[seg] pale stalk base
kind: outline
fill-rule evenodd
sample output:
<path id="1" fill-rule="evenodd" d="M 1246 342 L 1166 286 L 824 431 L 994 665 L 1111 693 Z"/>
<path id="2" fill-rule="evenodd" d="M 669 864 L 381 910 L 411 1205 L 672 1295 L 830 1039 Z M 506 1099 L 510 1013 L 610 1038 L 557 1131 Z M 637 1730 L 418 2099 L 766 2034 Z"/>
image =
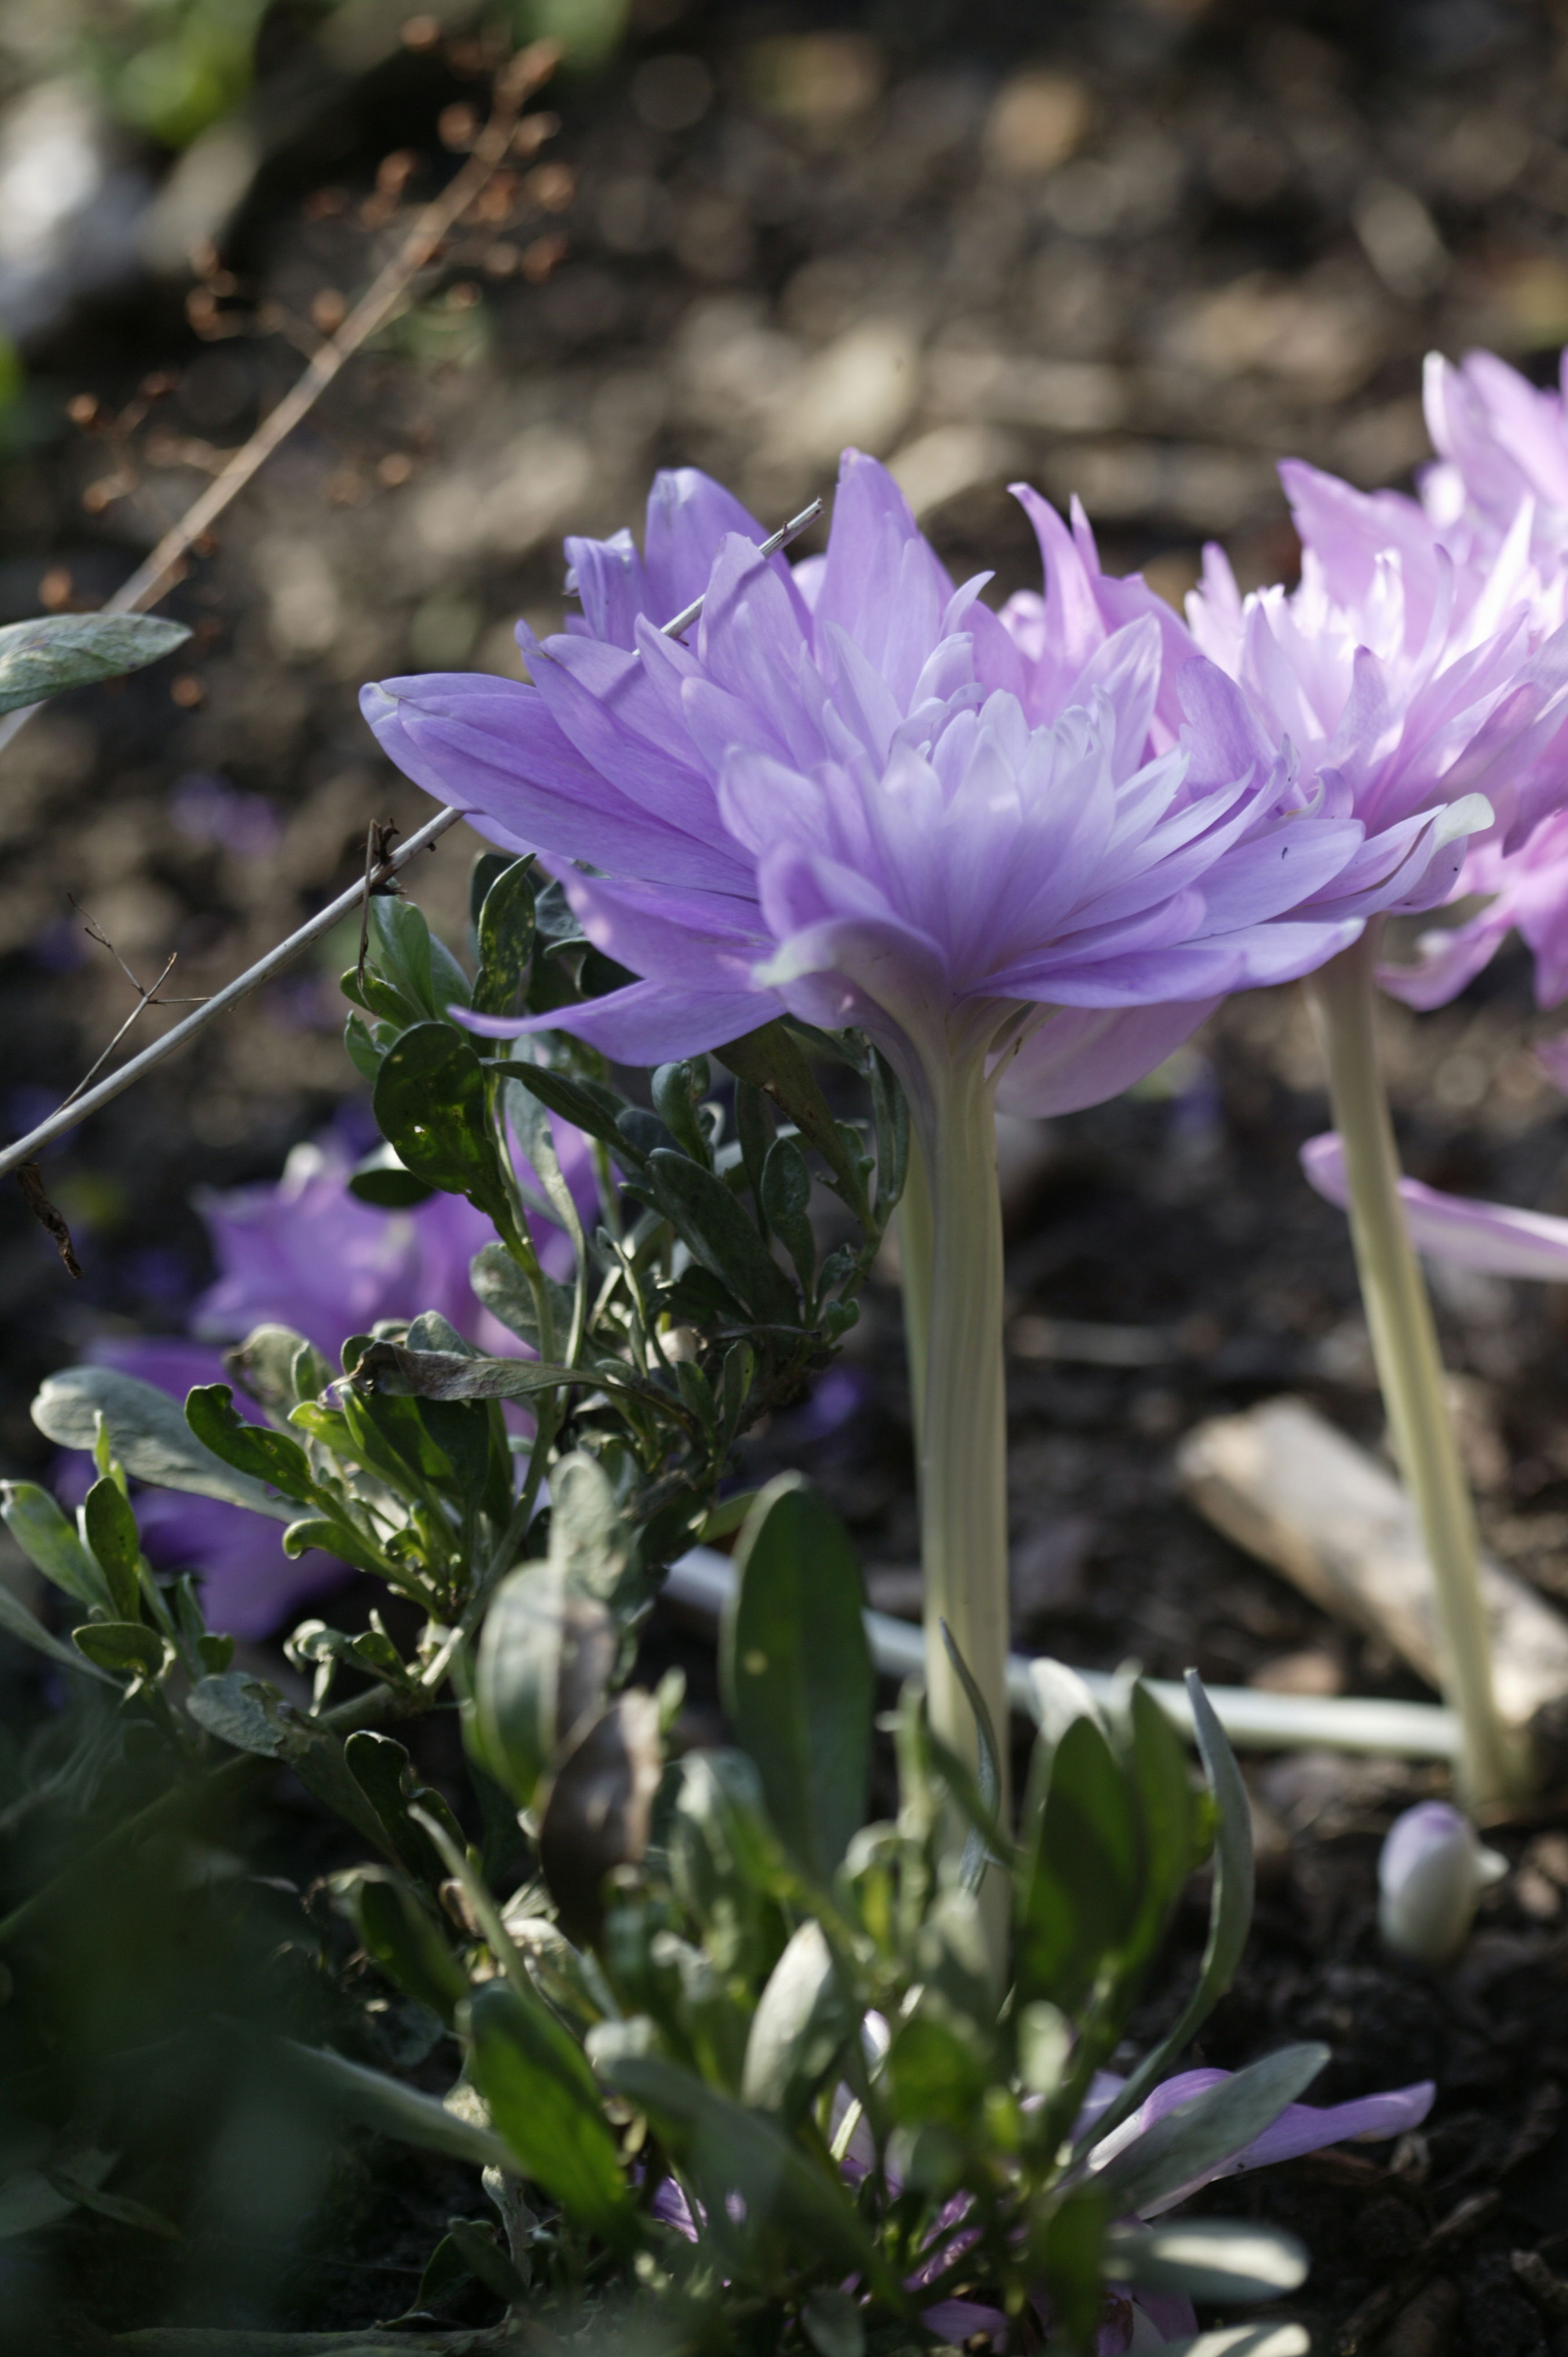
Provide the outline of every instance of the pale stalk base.
<path id="1" fill-rule="evenodd" d="M 1002 1822 L 1008 1819 L 1008 1589 L 1005 1402 L 1003 1343 L 1003 1237 L 996 1173 L 993 1092 L 979 1070 L 954 1071 L 926 1146 L 932 1225 L 929 1324 L 920 1423 L 920 1491 L 927 1689 L 933 1729 L 967 1763 L 979 1760 L 975 1719 L 941 1636 L 944 1622 L 986 1703 L 998 1742 Z M 994 1869 L 986 1876 L 981 1897 L 993 1956 L 1000 1966 L 1005 1953 L 1007 1886 Z"/>
<path id="2" fill-rule="evenodd" d="M 934 1250 L 932 1203 L 925 1157 L 918 1133 L 911 1133 L 907 1182 L 896 1213 L 904 1332 L 913 1426 L 918 1436 L 922 1428 L 924 1392 L 929 1349 L 930 1308 Z"/>
<path id="3" fill-rule="evenodd" d="M 1396 1457 L 1420 1521 L 1434 1578 L 1444 1653 L 1444 1690 L 1462 1724 L 1461 1789 L 1472 1809 L 1492 1808 L 1518 1795 L 1528 1781 L 1527 1762 L 1500 1719 L 1493 1690 L 1490 1640 L 1478 1577 L 1476 1521 L 1443 1389 L 1443 1370 L 1431 1305 L 1398 1197 L 1399 1166 L 1376 1050 L 1374 973 L 1379 927 L 1369 926 L 1359 941 L 1322 968 L 1310 984 L 1324 1041 L 1333 1115 L 1345 1150 L 1353 1243 L 1370 1337 Z"/>

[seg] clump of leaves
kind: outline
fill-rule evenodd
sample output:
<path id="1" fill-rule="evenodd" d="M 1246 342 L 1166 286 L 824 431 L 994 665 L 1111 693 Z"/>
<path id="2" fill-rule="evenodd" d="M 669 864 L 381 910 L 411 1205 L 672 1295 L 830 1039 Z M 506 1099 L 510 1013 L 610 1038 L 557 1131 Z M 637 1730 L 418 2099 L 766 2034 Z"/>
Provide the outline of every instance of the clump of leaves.
<path id="1" fill-rule="evenodd" d="M 1104 2139 L 1134 2111 L 1222 1991 L 1245 1937 L 1252 1889 L 1246 1806 L 1234 1760 L 1194 1680 L 1207 1786 L 1195 1783 L 1171 1724 L 1133 1676 L 1102 1713 L 1070 1673 L 1050 1667 L 1018 1837 L 997 1824 L 984 1790 L 933 1738 L 918 1690 L 907 1689 L 895 1717 L 900 1804 L 895 1822 L 865 1824 L 875 1701 L 856 1563 L 833 1516 L 793 1475 L 760 1494 L 742 1533 L 723 1666 L 736 1748 L 670 1757 L 659 1695 L 609 1686 L 624 1537 L 574 1506 L 572 1540 L 509 1577 L 489 1608 L 465 1717 L 475 1759 L 521 1807 L 540 1871 L 508 1898 L 488 1888 L 478 1856 L 416 1800 L 405 1813 L 430 1846 L 420 1867 L 349 1873 L 338 1885 L 369 1953 L 450 2029 L 462 2068 L 446 2107 L 413 2120 L 405 2092 L 325 2056 L 302 2060 L 361 2117 L 417 2141 L 448 2137 L 454 2109 L 483 2136 L 518 2280 L 545 2309 L 585 2282 L 661 2305 L 676 2346 L 854 2351 L 888 2331 L 919 2344 L 954 2300 L 972 2304 L 972 2330 L 1030 2314 L 1065 2352 L 1090 2347 L 1109 2301 L 1146 2289 L 1248 2302 L 1295 2287 L 1305 2263 L 1289 2238 L 1209 2219 L 1171 2226 L 1141 2219 L 1257 2136 L 1322 2065 L 1322 2049 L 1297 2047 L 1237 2074 L 1116 2150 Z M 1209 1952 L 1189 2008 L 1112 2103 L 1084 2126 L 1091 2083 L 1123 2035 L 1187 1876 L 1214 1857 Z M 1010 1985 L 992 1981 L 980 1910 L 1001 1903 L 1012 1921 Z M 956 1810 L 972 1832 L 959 1866 L 942 1821 Z M 1305 2348 L 1295 2328 L 1277 2328 L 1271 2348 Z"/>

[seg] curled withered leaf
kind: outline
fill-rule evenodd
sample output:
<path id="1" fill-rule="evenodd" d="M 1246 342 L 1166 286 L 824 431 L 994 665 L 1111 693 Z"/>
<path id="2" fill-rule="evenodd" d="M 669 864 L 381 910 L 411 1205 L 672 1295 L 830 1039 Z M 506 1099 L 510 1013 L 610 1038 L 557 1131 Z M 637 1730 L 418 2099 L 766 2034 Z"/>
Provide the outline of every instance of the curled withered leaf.
<path id="1" fill-rule="evenodd" d="M 657 1704 L 651 1694 L 629 1688 L 590 1725 L 565 1756 L 552 1782 L 540 1825 L 540 1855 L 545 1878 L 559 1909 L 562 1926 L 573 1940 L 591 1938 L 600 1918 L 604 1880 L 616 1867 L 640 1861 L 649 1845 L 652 1804 L 664 1767 Z"/>

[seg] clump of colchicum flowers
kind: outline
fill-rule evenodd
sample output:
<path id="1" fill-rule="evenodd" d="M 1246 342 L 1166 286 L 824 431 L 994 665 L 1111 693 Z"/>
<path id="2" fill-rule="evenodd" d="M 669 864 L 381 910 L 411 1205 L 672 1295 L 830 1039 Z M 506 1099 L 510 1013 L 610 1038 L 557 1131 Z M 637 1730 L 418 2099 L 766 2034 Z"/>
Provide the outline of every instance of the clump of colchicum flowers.
<path id="1" fill-rule="evenodd" d="M 429 2282 L 461 2263 L 515 2309 L 539 2269 L 555 2296 L 656 2297 L 688 2337 L 843 2352 L 921 2315 L 941 2331 L 1034 2332 L 1110 2353 L 1193 2330 L 1192 2302 L 1290 2290 L 1304 2263 L 1285 2240 L 1163 2212 L 1226 2169 L 1419 2120 L 1425 2087 L 1307 2117 L 1294 2101 L 1323 2057 L 1294 2049 L 1236 2075 L 1167 2075 L 1235 1967 L 1251 1899 L 1244 1794 L 1199 1688 L 1192 1697 L 1209 1790 L 1195 1792 L 1169 1725 L 1134 1681 L 1101 1714 L 1067 1674 L 1039 1666 L 1040 1737 L 1019 1811 L 1006 1793 L 1006 1485 L 993 1109 L 1045 1113 L 1101 1102 L 1154 1068 L 1231 990 L 1315 976 L 1356 1242 L 1391 1423 L 1437 1571 L 1471 1795 L 1495 1798 L 1517 1775 L 1492 1699 L 1469 1525 L 1371 1043 L 1371 981 L 1382 919 L 1443 904 L 1473 862 L 1516 859 L 1559 811 L 1568 673 L 1554 532 L 1475 459 L 1474 437 L 1419 506 L 1285 470 L 1306 553 L 1301 587 L 1241 597 L 1216 555 L 1185 625 L 1028 490 L 1047 584 L 996 613 L 945 573 L 885 470 L 848 453 L 825 554 L 790 565 L 726 492 L 690 471 L 658 479 L 645 539 L 569 544 L 581 613 L 557 639 L 521 633 L 531 677 L 395 680 L 365 691 L 366 713 L 392 759 L 499 845 L 477 869 L 471 974 L 403 903 L 375 902 L 347 1039 L 390 1151 L 353 1184 L 435 1232 L 461 1202 L 484 1241 L 440 1303 L 379 1290 L 383 1229 L 341 1303 L 348 1336 L 312 1331 L 298 1265 L 207 1314 L 267 1313 L 226 1362 L 250 1397 L 199 1383 L 185 1410 L 121 1368 L 78 1369 L 45 1386 L 38 1421 L 97 1464 L 74 1530 L 43 1493 L 11 1490 L 11 1529 L 77 1611 L 76 1653 L 191 1767 L 220 1749 L 286 1762 L 383 1855 L 334 1886 L 365 1953 L 455 2044 L 463 2077 L 446 2105 L 313 2046 L 295 2067 L 373 2123 L 486 2166 L 505 2245 L 456 2221 Z M 874 1694 L 855 1568 L 834 1525 L 793 1480 L 729 1507 L 717 1501 L 739 1435 L 827 1362 L 904 1189 L 903 1254 L 919 1431 L 927 1677 L 901 1704 L 897 1821 L 865 1824 Z M 331 1555 L 393 1592 L 406 1634 L 306 1623 L 289 1649 L 315 1683 L 308 1711 L 231 1663 L 192 1581 L 156 1577 L 126 1501 L 130 1475 L 275 1518 L 290 1558 Z M 663 1565 L 744 1519 L 723 1669 L 735 1753 L 679 1753 L 679 1683 L 627 1684 Z M 1166 2037 L 1120 2086 L 1104 2076 L 1187 1874 L 1214 1846 L 1214 1904 L 1198 1987 Z M 482 1857 L 386 1729 L 452 1691 L 489 1816 Z M 849 1123 L 826 1100 L 807 1050 L 847 1063 L 871 1110 Z M 852 1232 L 824 1254 L 808 1213 L 815 1182 L 836 1192 Z M 613 1086 L 609 1060 L 654 1067 L 642 1103 Z"/>
<path id="2" fill-rule="evenodd" d="M 1162 1058 L 1225 992 L 1305 974 L 1355 941 L 1369 911 L 1443 897 L 1457 873 L 1459 835 L 1490 819 L 1485 802 L 1440 793 L 1373 831 L 1341 788 L 1271 740 L 1242 693 L 1123 584 L 1101 611 L 1093 552 L 1041 522 L 1057 570 L 1043 608 L 989 614 L 974 581 L 954 589 L 882 468 L 847 456 L 826 554 L 798 568 L 757 555 L 760 529 L 699 476 L 664 479 L 650 501 L 647 561 L 620 542 L 572 550 L 587 629 L 542 643 L 522 633 L 531 685 L 460 677 L 396 681 L 365 692 L 366 713 L 392 758 L 498 839 L 539 852 L 599 949 L 641 978 L 569 1014 L 563 1028 L 623 1060 L 691 1052 L 783 1013 L 829 1030 L 858 1026 L 887 1058 L 909 1098 L 929 1208 L 929 1241 L 913 1235 L 929 1679 L 937 1727 L 972 1757 L 975 1722 L 941 1633 L 945 1624 L 994 1719 L 1004 1712 L 1006 1542 L 1000 1228 L 993 1166 L 993 1107 L 1041 1112 L 1112 1093 Z M 647 608 L 659 596 L 705 601 L 690 647 L 671 642 Z M 550 1024 L 475 1022 L 493 1036 Z"/>

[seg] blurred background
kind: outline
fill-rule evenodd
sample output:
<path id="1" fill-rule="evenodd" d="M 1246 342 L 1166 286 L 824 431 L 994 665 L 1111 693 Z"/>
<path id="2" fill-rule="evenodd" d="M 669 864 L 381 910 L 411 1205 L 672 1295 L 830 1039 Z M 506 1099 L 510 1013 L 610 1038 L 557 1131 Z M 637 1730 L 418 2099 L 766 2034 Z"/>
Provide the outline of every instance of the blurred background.
<path id="1" fill-rule="evenodd" d="M 210 991 L 353 878 L 373 819 L 413 827 L 429 806 L 381 761 L 356 711 L 360 681 L 412 669 L 518 669 L 512 622 L 553 628 L 564 608 L 560 535 L 636 523 L 654 468 L 691 461 L 718 475 L 770 522 L 830 487 L 844 443 L 885 457 L 955 575 L 993 567 L 996 598 L 1039 576 L 1010 479 L 1082 497 L 1108 557 L 1180 601 L 1213 535 L 1248 585 L 1292 576 L 1296 550 L 1273 468 L 1293 451 L 1367 487 L 1404 483 L 1423 456 L 1420 357 L 1485 343 L 1544 380 L 1568 331 L 1568 10 L 1516 0 L 865 0 L 861 6 L 699 0 L 532 0 L 413 12 L 400 0 L 8 0 L 0 34 L 0 620 L 102 602 L 279 398 L 472 147 L 496 62 L 521 39 L 559 38 L 553 135 L 492 182 L 480 210 L 196 554 L 166 606 L 196 633 L 174 664 L 49 708 L 0 767 L 0 1122 L 19 1134 L 82 1075 L 136 1002 L 91 920 L 145 984 L 177 952 L 166 996 Z M 1138 1648 L 1149 1667 L 1330 1685 L 1389 1679 L 1391 1668 L 1190 1519 L 1173 1499 L 1167 1445 L 1198 1415 L 1293 1384 L 1367 1433 L 1378 1420 L 1342 1224 L 1299 1180 L 1294 1147 L 1325 1121 L 1315 1047 L 1294 993 L 1247 997 L 1135 1098 L 1010 1142 L 1017 1617 L 1021 1635 L 1091 1660 Z M 107 1332 L 175 1330 L 211 1271 L 191 1191 L 275 1175 L 290 1145 L 333 1121 L 364 1131 L 335 981 L 354 944 L 335 940 L 45 1157 L 87 1272 L 72 1286 L 14 1189 L 0 1189 L 0 1471 L 43 1461 L 26 1408 L 38 1375 Z M 1564 1210 L 1563 1104 L 1527 1050 L 1532 1017 L 1520 968 L 1506 958 L 1444 1017 L 1389 1021 L 1410 1163 L 1424 1178 Z M 1443 1301 L 1452 1362 L 1468 1372 L 1472 1457 L 1493 1542 L 1550 1586 L 1568 1587 L 1568 1365 L 1548 1295 L 1451 1276 Z M 915 1538 L 895 1295 L 880 1292 L 830 1394 L 765 1445 L 814 1465 L 852 1522 L 882 1600 L 911 1602 Z M 461 828 L 415 874 L 413 893 L 457 942 L 473 839 Z"/>

